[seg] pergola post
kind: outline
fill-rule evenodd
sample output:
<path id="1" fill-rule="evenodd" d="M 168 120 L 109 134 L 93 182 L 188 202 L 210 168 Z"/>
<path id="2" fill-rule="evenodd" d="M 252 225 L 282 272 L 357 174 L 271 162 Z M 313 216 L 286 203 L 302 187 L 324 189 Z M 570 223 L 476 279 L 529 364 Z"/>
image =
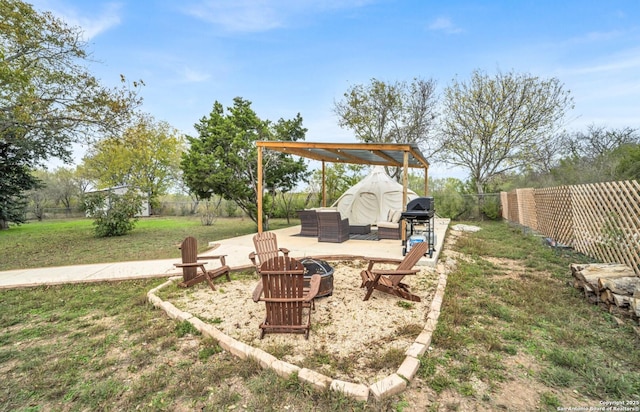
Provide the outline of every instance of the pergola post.
<path id="1" fill-rule="evenodd" d="M 258 233 L 262 233 L 263 229 L 263 222 L 262 209 L 263 195 L 262 178 L 263 170 L 262 159 L 263 149 L 260 145 L 257 148 L 257 164 L 258 162 L 257 173 L 257 217 Z"/>
<path id="2" fill-rule="evenodd" d="M 407 200 L 408 196 L 407 194 L 408 188 L 408 166 L 409 152 L 404 150 L 403 155 L 403 187 L 402 208 L 402 212 L 406 211 Z M 406 246 L 406 222 L 403 218 L 401 221 L 401 236 L 402 244 Z"/>
<path id="3" fill-rule="evenodd" d="M 429 190 L 428 177 L 428 166 L 424 168 L 424 195 L 427 196 L 429 195 L 428 188 Z"/>
<path id="4" fill-rule="evenodd" d="M 322 201 L 321 205 L 322 207 L 326 207 L 326 180 L 325 182 L 326 176 L 325 162 L 323 159 L 322 164 L 322 184 L 321 188 L 322 194 Z"/>

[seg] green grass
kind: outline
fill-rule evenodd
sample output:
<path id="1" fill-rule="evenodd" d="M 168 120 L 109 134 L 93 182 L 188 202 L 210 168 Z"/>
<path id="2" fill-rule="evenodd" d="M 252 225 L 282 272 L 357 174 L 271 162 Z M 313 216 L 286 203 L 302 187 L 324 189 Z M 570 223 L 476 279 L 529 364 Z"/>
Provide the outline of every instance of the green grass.
<path id="1" fill-rule="evenodd" d="M 511 379 L 518 372 L 504 367 L 507 358 L 521 356 L 533 357 L 538 364 L 539 373 L 533 373 L 533 378 L 547 387 L 576 393 L 592 398 L 597 406 L 599 400 L 638 400 L 640 392 L 640 341 L 629 319 L 625 326 L 616 328 L 608 312 L 586 302 L 581 292 L 571 287 L 570 263 L 587 262 L 585 257 L 566 250 L 547 247 L 538 237 L 525 235 L 518 229 L 502 223 L 473 223 L 483 228 L 480 232 L 463 234 L 454 249 L 467 255 L 470 259 L 458 262 L 457 268 L 449 276 L 441 314 L 432 343 L 436 349 L 422 359 L 419 373 L 436 392 L 453 387 L 463 396 L 471 396 L 468 383 L 471 377 L 478 378 L 495 390 L 498 383 Z M 541 402 L 550 408 L 558 406 L 559 400 L 551 392 L 541 393 Z M 508 270 L 511 265 L 489 262 L 490 257 L 520 262 L 516 270 Z"/>
<path id="2" fill-rule="evenodd" d="M 177 246 L 187 235 L 196 237 L 201 252 L 207 248 L 208 242 L 256 232 L 257 228 L 254 222 L 246 218 L 220 218 L 211 226 L 203 226 L 198 217 L 152 217 L 140 219 L 131 233 L 123 237 L 95 238 L 91 219 L 83 219 L 31 222 L 18 226 L 13 226 L 8 230 L 0 231 L 0 248 L 3 252 L 3 258 L 0 262 L 0 270 L 6 270 L 22 268 L 60 266 L 75 264 L 103 263 L 119 261 L 159 259 L 180 257 L 180 252 Z M 282 219 L 271 219 L 270 224 L 272 229 L 286 227 L 286 221 Z M 291 224 L 299 224 L 298 220 L 292 220 Z"/>

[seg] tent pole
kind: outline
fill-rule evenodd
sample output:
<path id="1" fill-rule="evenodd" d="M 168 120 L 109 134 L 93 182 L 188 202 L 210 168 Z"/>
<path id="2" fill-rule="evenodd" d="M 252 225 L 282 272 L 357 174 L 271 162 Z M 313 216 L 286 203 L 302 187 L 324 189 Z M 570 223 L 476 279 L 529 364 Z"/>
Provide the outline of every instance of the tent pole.
<path id="1" fill-rule="evenodd" d="M 258 145 L 257 150 L 257 162 L 258 166 L 257 171 L 257 214 L 258 234 L 263 232 L 262 200 L 263 191 L 262 184 L 262 147 Z"/>
<path id="2" fill-rule="evenodd" d="M 325 175 L 326 171 L 325 166 L 325 162 L 323 159 L 322 164 L 322 202 L 321 206 L 326 208 L 326 188 Z"/>

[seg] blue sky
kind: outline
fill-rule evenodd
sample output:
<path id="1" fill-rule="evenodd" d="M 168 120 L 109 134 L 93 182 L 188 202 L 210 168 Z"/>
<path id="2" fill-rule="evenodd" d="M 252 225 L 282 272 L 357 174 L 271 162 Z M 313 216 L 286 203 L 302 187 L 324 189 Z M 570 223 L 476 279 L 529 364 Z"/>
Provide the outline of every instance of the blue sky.
<path id="1" fill-rule="evenodd" d="M 640 127 L 640 2 L 636 0 L 425 1 L 367 0 L 123 0 L 119 1 L 85 0 L 32 0 L 36 9 L 48 11 L 83 29 L 94 60 L 90 70 L 106 85 L 118 86 L 120 73 L 132 80 L 142 79 L 146 85 L 141 91 L 144 102 L 142 110 L 190 135 L 196 135 L 192 126 L 209 113 L 216 100 L 229 107 L 236 96 L 249 100 L 259 117 L 272 120 L 289 119 L 300 113 L 308 130 L 306 141 L 356 141 L 352 133 L 339 127 L 332 107 L 352 85 L 366 84 L 373 78 L 385 81 L 410 81 L 416 77 L 436 80 L 439 93 L 455 78 L 466 81 L 475 68 L 491 74 L 511 71 L 559 79 L 575 98 L 575 108 L 567 118 L 566 130 L 583 130 L 590 124 L 614 128 Z M 435 164 L 429 173 L 435 177 L 449 177 L 454 172 Z"/>

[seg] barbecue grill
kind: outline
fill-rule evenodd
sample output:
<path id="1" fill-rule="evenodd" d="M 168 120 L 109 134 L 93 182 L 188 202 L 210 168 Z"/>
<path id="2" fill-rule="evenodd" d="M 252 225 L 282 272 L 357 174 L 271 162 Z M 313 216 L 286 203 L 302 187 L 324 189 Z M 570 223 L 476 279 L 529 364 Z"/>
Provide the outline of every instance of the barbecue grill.
<path id="1" fill-rule="evenodd" d="M 428 253 L 431 258 L 435 249 L 435 235 L 434 222 L 435 210 L 433 197 L 419 197 L 409 202 L 405 211 L 401 213 L 401 217 L 406 223 L 406 235 L 403 241 L 403 255 L 405 255 L 411 246 L 411 241 L 415 240 L 414 233 L 419 234 L 425 241 L 429 242 L 429 246 Z M 418 226 L 424 225 L 424 229 L 418 233 Z"/>

